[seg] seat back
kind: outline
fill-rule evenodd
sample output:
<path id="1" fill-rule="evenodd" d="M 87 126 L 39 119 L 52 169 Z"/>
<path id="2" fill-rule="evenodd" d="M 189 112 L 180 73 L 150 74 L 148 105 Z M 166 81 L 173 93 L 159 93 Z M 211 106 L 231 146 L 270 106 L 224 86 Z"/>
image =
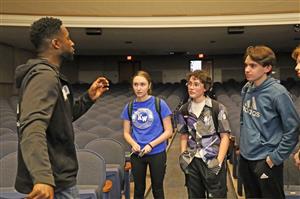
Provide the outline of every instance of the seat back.
<path id="1" fill-rule="evenodd" d="M 5 156 L 10 153 L 18 151 L 17 150 L 17 145 L 18 145 L 17 141 L 11 141 L 13 140 L 8 141 L 4 140 L 3 142 L 1 139 L 0 146 L 0 158 L 1 158 Z"/>
<path id="2" fill-rule="evenodd" d="M 94 140 L 93 140 L 86 145 L 85 148 L 90 150 L 94 151 L 102 156 L 105 160 L 106 164 L 118 164 L 122 167 L 120 168 L 124 168 L 125 164 L 125 152 L 123 147 L 121 143 L 113 139 L 109 138 L 99 138 Z"/>
<path id="3" fill-rule="evenodd" d="M 103 126 L 95 126 L 97 127 L 93 127 L 93 128 L 88 130 L 88 132 L 96 135 L 100 138 L 103 138 L 110 137 L 113 133 L 114 135 L 114 131 L 111 129 L 107 127 Z"/>
<path id="4" fill-rule="evenodd" d="M 84 132 L 85 133 L 81 133 L 75 134 L 75 142 L 77 146 L 81 149 L 83 149 L 87 143 L 88 143 L 93 140 L 98 138 L 99 137 L 95 134 Z"/>
<path id="5" fill-rule="evenodd" d="M 0 140 L 3 141 L 17 141 L 18 139 L 16 132 L 15 134 L 7 134 L 1 135 Z"/>
<path id="6" fill-rule="evenodd" d="M 5 156 L 0 159 L 0 187 L 14 187 L 16 174 L 17 172 L 17 152 L 12 152 L 14 153 L 9 153 L 9 154 Z"/>
<path id="7" fill-rule="evenodd" d="M 85 149 L 80 149 L 76 151 L 77 153 L 78 165 L 79 163 L 79 168 L 77 176 L 77 182 L 79 190 L 80 198 L 93 198 L 95 197 L 91 197 L 94 192 L 97 196 L 97 198 L 105 198 L 102 189 L 105 183 L 106 179 L 106 167 L 104 159 L 98 154 L 92 151 Z M 87 197 L 86 195 L 85 191 L 90 189 L 95 191 L 88 191 Z M 94 188 L 96 185 L 96 189 Z"/>
<path id="8" fill-rule="evenodd" d="M 85 149 L 80 149 L 78 150 L 77 151 L 77 157 L 79 165 L 79 168 L 77 177 L 77 181 L 78 185 L 98 185 L 102 188 L 105 182 L 106 178 L 106 170 L 105 161 L 103 157 L 102 157 L 98 154 L 92 151 Z"/>
<path id="9" fill-rule="evenodd" d="M 122 132 L 123 130 L 122 131 L 123 127 L 123 120 L 119 119 L 113 119 L 111 120 L 107 123 L 107 127 L 111 128 L 112 130 Z"/>
<path id="10" fill-rule="evenodd" d="M 116 140 L 123 145 L 125 152 L 125 153 L 127 152 L 131 153 L 132 150 L 131 149 L 130 143 L 129 145 L 128 143 L 125 139 L 123 133 L 113 133 L 115 134 L 111 134 L 109 138 L 111 138 L 115 140 Z"/>
<path id="11" fill-rule="evenodd" d="M 92 141 L 88 143 L 85 147 L 85 149 L 88 149 L 93 151 L 97 153 L 103 157 L 106 163 L 107 171 L 106 169 L 108 179 L 112 180 L 113 184 L 112 197 L 115 198 L 120 198 L 121 196 L 121 190 L 123 190 L 125 179 L 125 152 L 123 147 L 122 144 L 115 140 L 110 138 L 99 138 L 97 139 Z"/>

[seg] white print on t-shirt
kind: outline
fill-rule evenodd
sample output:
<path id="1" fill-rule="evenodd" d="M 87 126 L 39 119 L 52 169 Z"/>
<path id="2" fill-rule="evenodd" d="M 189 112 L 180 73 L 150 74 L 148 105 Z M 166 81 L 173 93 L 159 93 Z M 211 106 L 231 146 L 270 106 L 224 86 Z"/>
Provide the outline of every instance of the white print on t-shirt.
<path id="1" fill-rule="evenodd" d="M 154 118 L 153 114 L 151 110 L 147 108 L 139 108 L 138 110 L 133 113 L 132 118 L 132 122 L 134 126 L 141 129 L 145 129 L 151 126 L 153 122 Z"/>

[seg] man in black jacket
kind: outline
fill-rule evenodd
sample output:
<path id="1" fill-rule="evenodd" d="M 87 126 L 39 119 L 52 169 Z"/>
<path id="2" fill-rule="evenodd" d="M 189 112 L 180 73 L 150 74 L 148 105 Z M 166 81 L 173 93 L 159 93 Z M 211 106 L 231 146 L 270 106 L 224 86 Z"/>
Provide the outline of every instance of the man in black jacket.
<path id="1" fill-rule="evenodd" d="M 18 134 L 19 138 L 18 157 L 18 168 L 15 186 L 19 192 L 28 194 L 28 199 L 36 199 L 71 198 L 78 198 L 78 191 L 76 187 L 76 178 L 78 169 L 78 165 L 74 141 L 74 134 L 72 123 L 75 120 L 88 110 L 97 99 L 107 90 L 109 85 L 106 78 L 100 77 L 92 84 L 88 91 L 81 96 L 79 100 L 73 102 L 73 95 L 68 82 L 64 76 L 60 73 L 60 67 L 63 60 L 72 60 L 74 53 L 74 42 L 70 39 L 68 30 L 63 25 L 61 20 L 50 17 L 45 17 L 34 22 L 31 27 L 30 36 L 31 40 L 37 51 L 37 58 L 28 60 L 26 64 L 17 67 L 16 72 L 16 82 L 19 89 L 18 120 Z"/>

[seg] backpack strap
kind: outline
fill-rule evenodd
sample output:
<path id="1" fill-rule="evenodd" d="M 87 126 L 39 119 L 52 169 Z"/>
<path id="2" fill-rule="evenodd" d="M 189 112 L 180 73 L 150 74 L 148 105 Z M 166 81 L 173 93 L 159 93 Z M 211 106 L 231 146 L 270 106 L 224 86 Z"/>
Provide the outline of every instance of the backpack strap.
<path id="1" fill-rule="evenodd" d="M 164 132 L 163 118 L 162 120 L 161 111 L 161 103 L 160 105 L 161 101 L 159 97 L 155 97 L 155 104 L 156 112 L 158 113 L 161 125 L 163 129 Z"/>
<path id="2" fill-rule="evenodd" d="M 185 103 L 185 105 L 184 103 L 180 109 L 181 114 L 184 115 L 184 116 L 189 114 L 188 111 L 188 103 Z"/>
<path id="3" fill-rule="evenodd" d="M 133 104 L 134 100 L 131 100 L 128 104 L 127 110 L 129 119 L 130 121 L 131 124 L 132 122 L 132 118 Z"/>
<path id="4" fill-rule="evenodd" d="M 247 83 L 246 84 L 242 90 L 241 94 L 242 98 L 242 105 L 240 106 L 242 106 L 240 114 L 240 124 L 243 125 L 243 108 L 245 96 L 246 95 L 249 88 L 250 87 L 249 82 Z"/>
<path id="5" fill-rule="evenodd" d="M 220 136 L 219 132 L 218 131 L 218 115 L 220 110 L 219 109 L 219 104 L 216 100 L 212 99 L 212 115 L 215 128 L 216 129 L 216 133 Z M 227 152 L 226 157 L 228 160 L 232 155 L 232 150 L 229 148 Z M 231 141 L 231 138 L 230 139 Z"/>
<path id="6" fill-rule="evenodd" d="M 212 116 L 216 132 L 217 133 L 219 132 L 217 132 L 218 130 L 218 115 L 220 110 L 219 109 L 219 104 L 216 100 L 212 99 L 211 98 L 212 102 Z"/>

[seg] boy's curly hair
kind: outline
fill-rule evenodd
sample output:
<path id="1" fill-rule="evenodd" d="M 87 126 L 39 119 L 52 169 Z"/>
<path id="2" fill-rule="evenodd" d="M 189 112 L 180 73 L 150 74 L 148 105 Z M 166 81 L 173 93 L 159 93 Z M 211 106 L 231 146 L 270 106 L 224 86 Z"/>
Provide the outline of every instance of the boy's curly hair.
<path id="1" fill-rule="evenodd" d="M 212 79 L 206 71 L 202 70 L 196 70 L 188 73 L 186 78 L 187 82 L 189 81 L 192 76 L 195 77 L 195 78 L 200 80 L 200 82 L 204 84 L 204 88 L 208 91 L 211 87 L 213 82 L 212 83 Z"/>

